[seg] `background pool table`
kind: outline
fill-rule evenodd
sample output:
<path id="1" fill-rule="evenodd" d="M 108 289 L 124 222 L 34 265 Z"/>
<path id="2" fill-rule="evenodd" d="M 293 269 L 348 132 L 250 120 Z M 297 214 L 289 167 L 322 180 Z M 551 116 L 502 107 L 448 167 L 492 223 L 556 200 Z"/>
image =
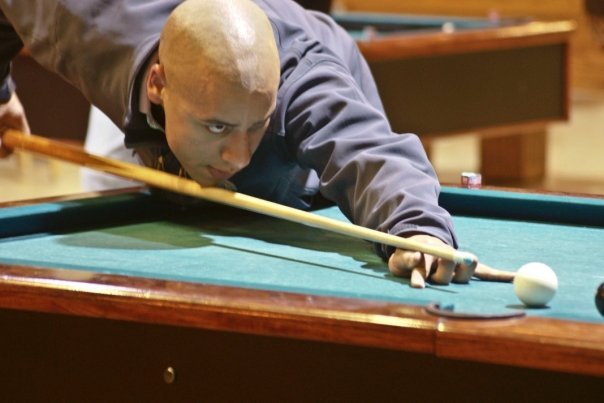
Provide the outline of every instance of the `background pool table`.
<path id="1" fill-rule="evenodd" d="M 491 21 L 481 18 L 359 13 L 333 13 L 334 18 L 355 37 L 374 74 L 390 121 L 395 131 L 418 133 L 429 152 L 431 140 L 439 136 L 472 132 L 481 134 L 481 172 L 486 184 L 529 184 L 543 178 L 545 171 L 546 128 L 548 123 L 568 119 L 569 78 L 568 44 L 575 25 L 570 21 L 531 22 L 526 19 Z M 24 53 L 14 61 L 13 72 L 20 91 L 20 98 L 27 109 L 32 131 L 46 136 L 83 142 L 87 126 L 89 106 L 82 96 L 59 78 L 45 71 Z M 52 103 L 38 90 L 41 86 L 49 89 L 48 94 L 54 94 Z M 442 32 L 444 23 L 453 23 L 454 32 Z"/>
<path id="2" fill-rule="evenodd" d="M 473 17 L 435 16 L 390 13 L 340 12 L 331 15 L 354 36 L 374 75 L 389 119 L 395 131 L 418 133 L 429 151 L 431 139 L 442 135 L 473 132 L 481 134 L 481 172 L 486 183 L 529 183 L 543 179 L 545 172 L 546 127 L 548 123 L 568 119 L 569 113 L 569 40 L 575 24 L 570 21 L 533 21 L 529 18 L 492 19 Z"/>
<path id="3" fill-rule="evenodd" d="M 392 277 L 367 243 L 300 225 L 211 204 L 185 208 L 166 204 L 142 192 L 110 194 L 79 199 L 7 205 L 0 210 L 0 339 L 3 346 L 0 400 L 89 401 L 275 400 L 296 401 L 369 401 L 378 397 L 383 400 L 464 401 L 487 398 L 491 401 L 597 400 L 604 380 L 604 321 L 594 306 L 595 289 L 604 279 L 600 264 L 604 255 L 604 199 L 500 191 L 444 188 L 440 202 L 453 213 L 462 248 L 478 254 L 485 263 L 511 270 L 533 259 L 552 265 L 560 278 L 559 292 L 547 309 L 525 309 L 514 296 L 511 284 L 474 281 L 467 285 L 431 286 L 423 290 L 410 289 L 406 280 Z M 522 311 L 525 317 L 501 320 L 456 319 L 432 315 L 424 307 L 431 302 L 454 306 L 454 313 L 492 314 Z M 334 207 L 316 213 L 343 219 Z"/>

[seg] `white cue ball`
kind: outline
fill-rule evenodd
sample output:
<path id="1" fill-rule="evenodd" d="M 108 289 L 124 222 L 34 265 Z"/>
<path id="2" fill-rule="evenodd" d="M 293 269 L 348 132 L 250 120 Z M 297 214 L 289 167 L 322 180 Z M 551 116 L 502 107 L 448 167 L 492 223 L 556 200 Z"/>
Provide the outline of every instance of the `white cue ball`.
<path id="1" fill-rule="evenodd" d="M 558 280 L 556 274 L 550 267 L 543 263 L 537 262 L 532 262 L 524 265 L 517 271 L 513 282 L 515 294 L 527 307 L 541 307 L 546 305 L 554 296 L 558 287 Z"/>

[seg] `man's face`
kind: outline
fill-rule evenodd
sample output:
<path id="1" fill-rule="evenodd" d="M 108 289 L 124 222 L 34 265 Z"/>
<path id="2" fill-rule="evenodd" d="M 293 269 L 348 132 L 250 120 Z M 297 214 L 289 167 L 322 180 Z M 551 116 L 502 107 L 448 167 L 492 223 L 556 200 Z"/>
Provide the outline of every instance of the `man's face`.
<path id="1" fill-rule="evenodd" d="M 165 114 L 165 127 L 166 137 L 170 148 L 183 167 L 191 177 L 203 186 L 211 186 L 218 185 L 248 165 L 266 130 L 275 107 L 277 88 L 262 92 L 251 92 L 240 86 L 216 80 L 198 88 L 181 91 L 169 86 L 161 88 L 160 92 Z"/>

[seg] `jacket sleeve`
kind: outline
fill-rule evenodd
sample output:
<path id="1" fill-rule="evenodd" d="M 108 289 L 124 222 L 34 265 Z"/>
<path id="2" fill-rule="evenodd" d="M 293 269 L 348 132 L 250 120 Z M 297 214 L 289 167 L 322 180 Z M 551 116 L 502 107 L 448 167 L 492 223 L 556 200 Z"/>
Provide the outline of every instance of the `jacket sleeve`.
<path id="1" fill-rule="evenodd" d="M 314 63 L 306 63 L 307 68 L 295 72 L 297 78 L 289 77 L 289 87 L 280 101 L 288 103 L 283 121 L 288 123 L 284 129 L 288 150 L 301 165 L 317 170 L 320 177 L 320 191 L 323 196 L 337 203 L 341 210 L 353 223 L 397 235 L 409 235 L 417 233 L 430 234 L 453 246 L 457 245 L 450 214 L 438 205 L 440 187 L 435 173 L 417 136 L 410 134 L 397 134 L 392 132 L 383 111 L 371 105 L 346 68 L 335 59 L 331 60 L 323 55 Z M 376 245 L 377 252 L 386 259 L 394 249 L 381 245 Z"/>
<path id="2" fill-rule="evenodd" d="M 23 44 L 21 40 L 14 30 L 12 26 L 0 10 L 0 104 L 8 101 L 14 89 L 14 84 L 10 76 L 11 64 L 12 59 L 18 54 L 23 47 Z"/>

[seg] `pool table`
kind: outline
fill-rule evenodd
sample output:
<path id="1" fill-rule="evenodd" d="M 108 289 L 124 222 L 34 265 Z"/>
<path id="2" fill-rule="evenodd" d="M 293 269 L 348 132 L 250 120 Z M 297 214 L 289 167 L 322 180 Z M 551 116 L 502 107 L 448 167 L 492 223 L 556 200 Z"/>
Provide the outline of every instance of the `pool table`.
<path id="1" fill-rule="evenodd" d="M 513 270 L 534 259 L 552 266 L 561 286 L 546 309 L 526 309 L 514 295 L 512 284 L 472 280 L 469 284 L 431 285 L 422 290 L 410 288 L 407 279 L 393 278 L 367 242 L 280 220 L 211 203 L 183 206 L 169 204 L 141 189 L 5 204 L 0 210 L 0 340 L 2 351 L 0 401 L 376 401 L 518 401 L 598 401 L 604 386 L 604 319 L 594 307 L 595 290 L 604 279 L 604 198 L 528 193 L 495 189 L 471 190 L 444 186 L 440 201 L 453 215 L 461 248 L 477 254 L 485 264 Z M 315 213 L 345 220 L 337 208 L 327 207 Z"/>
<path id="2" fill-rule="evenodd" d="M 432 139 L 449 134 L 474 132 L 481 135 L 481 173 L 488 184 L 517 184 L 538 181 L 544 178 L 547 123 L 567 120 L 569 115 L 569 43 L 575 24 L 570 21 L 533 21 L 527 18 L 504 19 L 359 12 L 335 12 L 331 15 L 355 38 L 375 77 L 390 122 L 395 132 L 413 132 L 419 135 L 428 150 Z"/>

